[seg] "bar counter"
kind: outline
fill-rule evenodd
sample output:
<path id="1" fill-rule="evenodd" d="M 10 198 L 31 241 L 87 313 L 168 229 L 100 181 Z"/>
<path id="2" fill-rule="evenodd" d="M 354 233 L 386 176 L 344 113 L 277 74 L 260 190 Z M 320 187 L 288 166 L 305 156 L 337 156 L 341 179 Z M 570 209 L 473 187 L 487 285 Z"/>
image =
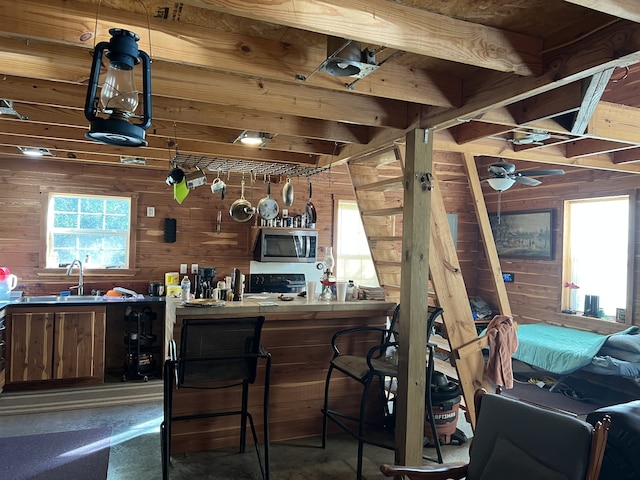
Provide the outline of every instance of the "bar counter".
<path id="1" fill-rule="evenodd" d="M 242 301 L 230 302 L 218 307 L 183 307 L 178 299 L 167 299 L 165 340 L 175 339 L 178 345 L 182 319 L 238 318 L 243 316 L 264 315 L 266 319 L 262 333 L 262 345 L 272 354 L 271 385 L 269 407 L 271 441 L 322 435 L 322 408 L 324 397 L 324 384 L 329 363 L 332 357 L 331 338 L 336 331 L 347 328 L 363 326 L 384 327 L 388 316 L 392 315 L 395 302 L 363 300 L 345 302 L 327 301 L 311 301 L 295 296 L 293 301 L 281 301 L 276 293 L 256 295 L 246 295 Z M 210 450 L 239 444 L 239 416 L 174 422 L 172 428 L 171 454 Z M 181 389 L 174 392 L 174 415 L 184 415 L 213 410 L 223 411 L 238 408 L 240 397 L 239 389 L 205 390 Z M 332 392 L 337 392 L 345 409 L 356 412 L 359 406 L 361 391 L 356 381 L 335 377 L 332 381 Z M 260 362 L 256 383 L 250 386 L 249 411 L 252 413 L 261 442 L 264 369 L 264 362 Z M 365 353 L 372 339 L 362 338 L 349 347 L 356 353 Z M 277 304 L 273 306 L 263 305 L 269 302 Z"/>

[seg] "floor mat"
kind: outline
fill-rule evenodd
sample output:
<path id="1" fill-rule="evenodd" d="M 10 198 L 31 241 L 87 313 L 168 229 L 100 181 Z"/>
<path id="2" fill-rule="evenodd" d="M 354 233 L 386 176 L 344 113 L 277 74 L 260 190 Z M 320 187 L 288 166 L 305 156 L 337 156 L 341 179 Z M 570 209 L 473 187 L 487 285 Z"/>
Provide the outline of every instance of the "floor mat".
<path id="1" fill-rule="evenodd" d="M 107 478 L 111 436 L 111 428 L 103 427 L 91 429 L 33 435 L 0 438 L 0 478 L 16 480 L 53 480 L 86 479 L 98 480 Z"/>

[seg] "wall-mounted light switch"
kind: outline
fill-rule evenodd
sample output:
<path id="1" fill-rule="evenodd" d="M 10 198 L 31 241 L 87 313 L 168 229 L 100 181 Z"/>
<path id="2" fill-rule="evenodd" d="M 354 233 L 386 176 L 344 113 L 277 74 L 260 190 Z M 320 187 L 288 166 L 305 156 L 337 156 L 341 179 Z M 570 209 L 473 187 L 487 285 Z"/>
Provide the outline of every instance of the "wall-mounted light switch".
<path id="1" fill-rule="evenodd" d="M 187 274 L 187 264 L 180 264 L 180 274 Z"/>
<path id="2" fill-rule="evenodd" d="M 155 208 L 153 207 L 147 207 L 147 217 L 154 217 L 155 215 Z"/>
<path id="3" fill-rule="evenodd" d="M 192 264 L 191 267 L 191 273 L 194 274 L 198 274 L 198 270 L 199 266 L 198 264 Z"/>

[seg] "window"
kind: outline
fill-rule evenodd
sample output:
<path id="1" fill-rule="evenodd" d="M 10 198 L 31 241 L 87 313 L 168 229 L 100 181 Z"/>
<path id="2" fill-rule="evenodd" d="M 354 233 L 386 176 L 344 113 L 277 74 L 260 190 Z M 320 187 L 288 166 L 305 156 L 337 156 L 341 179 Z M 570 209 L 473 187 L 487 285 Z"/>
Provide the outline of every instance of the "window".
<path id="1" fill-rule="evenodd" d="M 336 271 L 340 279 L 347 280 L 351 279 L 358 285 L 379 286 L 377 276 L 371 256 L 366 236 L 356 202 L 340 200 L 338 203 Z"/>
<path id="2" fill-rule="evenodd" d="M 46 268 L 55 268 L 67 265 L 75 259 L 79 259 L 89 268 L 112 268 L 129 269 L 131 217 L 131 199 L 126 197 L 61 194 L 50 194 L 48 201 L 47 222 Z"/>
<path id="3" fill-rule="evenodd" d="M 565 201 L 565 209 L 563 295 L 563 309 L 583 314 L 586 295 L 598 295 L 598 307 L 604 311 L 603 319 L 613 321 L 616 317 L 617 309 L 626 309 L 628 305 L 630 227 L 629 222 L 630 197 L 626 195 L 622 196 Z"/>

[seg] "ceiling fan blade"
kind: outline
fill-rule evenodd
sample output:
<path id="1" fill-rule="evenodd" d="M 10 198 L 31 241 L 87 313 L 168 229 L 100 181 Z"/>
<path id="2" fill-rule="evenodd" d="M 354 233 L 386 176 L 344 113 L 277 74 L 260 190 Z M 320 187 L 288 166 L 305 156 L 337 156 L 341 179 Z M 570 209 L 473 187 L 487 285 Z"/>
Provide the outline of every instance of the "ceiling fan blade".
<path id="1" fill-rule="evenodd" d="M 536 176 L 562 175 L 566 172 L 561 169 L 549 169 L 547 170 L 533 170 L 518 172 L 516 175 L 529 177 Z"/>
<path id="2" fill-rule="evenodd" d="M 536 186 L 542 184 L 540 183 L 543 183 L 538 180 L 524 176 L 516 176 L 515 179 L 516 182 L 524 185 L 531 186 Z"/>

